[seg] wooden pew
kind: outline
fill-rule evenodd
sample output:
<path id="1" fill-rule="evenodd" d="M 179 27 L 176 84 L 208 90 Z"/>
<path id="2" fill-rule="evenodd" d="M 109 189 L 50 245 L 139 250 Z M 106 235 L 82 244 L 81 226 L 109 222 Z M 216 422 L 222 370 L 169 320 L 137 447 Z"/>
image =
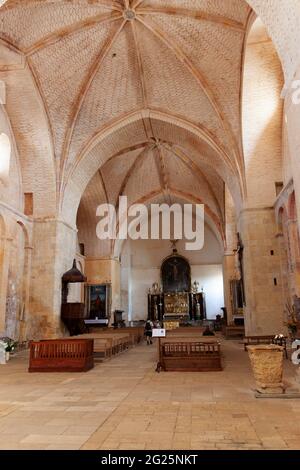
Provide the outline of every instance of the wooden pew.
<path id="1" fill-rule="evenodd" d="M 100 332 L 98 333 L 88 333 L 78 336 L 81 338 L 89 338 L 94 340 L 94 352 L 102 353 L 104 357 L 111 357 L 122 352 L 127 350 L 131 345 L 131 339 L 129 335 L 125 334 L 110 332 Z"/>
<path id="2" fill-rule="evenodd" d="M 226 339 L 228 339 L 238 337 L 244 337 L 245 333 L 245 329 L 244 326 L 226 325 L 224 325 L 222 331 Z"/>
<path id="3" fill-rule="evenodd" d="M 77 339 L 69 338 L 67 339 L 32 341 L 30 343 L 29 372 L 86 372 L 94 367 L 93 350 L 93 339 Z"/>
<path id="4" fill-rule="evenodd" d="M 181 337 L 177 336 L 171 337 L 159 338 L 158 347 L 158 352 L 159 358 L 156 370 L 159 372 L 160 370 L 169 371 L 196 371 L 200 372 L 209 371 L 222 371 L 221 358 L 221 354 L 220 343 L 213 338 L 202 338 L 199 340 L 192 336 Z"/>
<path id="5" fill-rule="evenodd" d="M 90 327 L 89 329 L 89 333 L 94 333 L 119 334 L 129 334 L 131 338 L 132 345 L 135 345 L 141 342 L 144 336 L 144 327 L 128 327 L 116 329 L 105 327 L 107 328 L 96 328 Z"/>

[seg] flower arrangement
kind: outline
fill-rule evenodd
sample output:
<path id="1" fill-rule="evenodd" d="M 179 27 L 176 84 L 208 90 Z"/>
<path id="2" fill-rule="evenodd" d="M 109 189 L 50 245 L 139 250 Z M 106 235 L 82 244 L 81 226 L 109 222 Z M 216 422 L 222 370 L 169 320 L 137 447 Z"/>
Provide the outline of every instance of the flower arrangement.
<path id="1" fill-rule="evenodd" d="M 13 352 L 15 350 L 17 343 L 17 342 L 11 339 L 6 337 L 1 339 L 5 344 L 5 351 L 8 352 Z"/>
<path id="2" fill-rule="evenodd" d="M 292 337 L 294 337 L 297 332 L 297 317 L 296 313 L 295 306 L 290 304 L 289 302 L 288 304 L 287 302 L 285 311 L 287 320 L 285 323 Z"/>

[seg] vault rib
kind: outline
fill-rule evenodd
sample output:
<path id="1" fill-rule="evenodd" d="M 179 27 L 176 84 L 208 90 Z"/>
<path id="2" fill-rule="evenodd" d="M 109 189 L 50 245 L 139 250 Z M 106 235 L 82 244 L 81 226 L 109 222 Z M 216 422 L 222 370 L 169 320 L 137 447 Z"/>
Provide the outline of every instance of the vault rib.
<path id="1" fill-rule="evenodd" d="M 122 10 L 121 6 L 117 3 L 113 1 L 98 0 L 97 2 L 97 6 L 101 6 L 110 10 L 113 10 L 122 11 Z M 1 8 L 3 11 L 21 7 L 24 7 L 24 0 L 11 0 L 6 3 Z M 37 5 L 37 6 L 41 5 L 45 3 L 45 0 L 27 0 L 26 5 L 26 6 Z M 73 0 L 73 4 L 79 3 L 77 4 L 82 5 L 82 2 L 74 0 Z M 62 0 L 52 0 L 53 4 L 62 2 L 60 1 Z"/>
<path id="2" fill-rule="evenodd" d="M 164 157 L 159 144 L 155 146 L 156 152 L 156 156 L 155 160 L 160 181 L 161 188 L 166 202 L 170 204 L 171 204 L 171 200 L 169 188 L 169 184 L 167 172 L 165 164 Z"/>
<path id="3" fill-rule="evenodd" d="M 104 192 L 106 201 L 106 203 L 109 203 L 109 200 L 107 191 L 104 179 L 102 174 L 101 167 L 98 171 L 100 177 L 101 183 L 103 187 Z"/>
<path id="4" fill-rule="evenodd" d="M 92 84 L 95 77 L 99 71 L 104 60 L 123 28 L 126 23 L 125 19 L 121 24 L 110 36 L 107 40 L 106 44 L 100 51 L 88 72 L 86 81 L 83 85 L 79 94 L 76 102 L 72 110 L 68 129 L 65 136 L 63 154 L 61 171 L 64 173 L 66 163 L 72 138 L 74 131 L 77 119 L 84 103 L 86 97 Z M 63 173 L 61 176 L 63 182 Z"/>
<path id="5" fill-rule="evenodd" d="M 115 21 L 122 18 L 122 15 L 118 12 L 112 12 L 108 13 L 102 14 L 81 21 L 73 24 L 69 26 L 58 30 L 44 37 L 32 45 L 28 48 L 24 50 L 24 55 L 29 56 L 71 35 L 78 33 L 87 28 L 90 28 L 94 26 Z"/>
<path id="6" fill-rule="evenodd" d="M 135 0 L 137 1 L 133 2 L 132 7 L 133 8 L 135 9 L 139 7 L 138 6 L 142 4 L 144 0 Z"/>
<path id="7" fill-rule="evenodd" d="M 142 7 L 137 10 L 138 15 L 144 15 L 148 14 L 153 15 L 160 15 L 162 14 L 182 17 L 186 17 L 198 20 L 206 21 L 211 23 L 215 23 L 227 28 L 231 28 L 244 34 L 245 32 L 245 28 L 243 24 L 239 22 L 224 16 L 211 14 L 206 12 L 202 10 L 198 10 L 192 11 L 188 9 L 183 8 L 161 7 Z"/>
<path id="8" fill-rule="evenodd" d="M 164 147 L 169 151 L 185 165 L 192 173 L 196 175 L 199 181 L 201 176 L 208 186 L 212 197 L 217 207 L 220 218 L 223 219 L 221 208 L 218 200 L 213 188 L 205 175 L 195 162 L 188 157 L 184 152 L 176 148 L 168 143 L 164 143 Z"/>
<path id="9" fill-rule="evenodd" d="M 194 65 L 188 57 L 176 43 L 170 40 L 164 32 L 152 20 L 151 24 L 139 16 L 136 16 L 137 20 L 155 36 L 161 40 L 175 55 L 180 62 L 184 64 L 187 69 L 198 82 L 207 97 L 221 124 L 229 140 L 233 147 L 233 154 L 241 185 L 243 189 L 243 179 L 240 164 L 240 152 L 237 143 L 230 127 L 216 100 L 212 91 L 206 79 L 199 69 Z"/>
<path id="10" fill-rule="evenodd" d="M 138 40 L 136 26 L 135 21 L 131 21 L 131 25 L 136 51 L 138 61 L 139 73 L 140 81 L 142 89 L 143 100 L 143 104 L 146 109 L 148 108 L 147 90 L 146 89 L 145 78 L 141 53 Z"/>
<path id="11" fill-rule="evenodd" d="M 134 172 L 135 171 L 141 166 L 144 158 L 151 149 L 151 146 L 147 145 L 143 148 L 143 149 L 137 156 L 127 172 L 123 180 L 117 197 L 116 203 L 117 211 L 119 208 L 119 197 L 123 195 L 127 185 L 130 179 Z"/>

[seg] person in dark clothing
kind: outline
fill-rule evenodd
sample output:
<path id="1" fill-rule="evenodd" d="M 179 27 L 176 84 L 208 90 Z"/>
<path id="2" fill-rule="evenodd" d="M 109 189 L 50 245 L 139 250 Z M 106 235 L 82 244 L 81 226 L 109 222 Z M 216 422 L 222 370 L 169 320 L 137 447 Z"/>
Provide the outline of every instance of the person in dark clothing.
<path id="1" fill-rule="evenodd" d="M 203 336 L 215 336 L 214 332 L 212 331 L 211 330 L 208 324 L 203 332 Z"/>
<path id="2" fill-rule="evenodd" d="M 147 345 L 152 344 L 152 335 L 153 323 L 149 320 L 148 320 L 145 325 L 145 334 L 147 341 Z"/>

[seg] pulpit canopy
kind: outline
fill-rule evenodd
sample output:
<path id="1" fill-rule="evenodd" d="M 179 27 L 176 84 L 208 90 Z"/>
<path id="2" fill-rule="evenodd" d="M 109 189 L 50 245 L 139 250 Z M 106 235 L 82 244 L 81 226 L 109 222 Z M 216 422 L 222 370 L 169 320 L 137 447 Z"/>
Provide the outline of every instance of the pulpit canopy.
<path id="1" fill-rule="evenodd" d="M 77 267 L 75 258 L 73 262 L 73 267 L 62 276 L 62 282 L 65 283 L 79 283 L 86 282 L 87 280 L 87 278 L 81 272 Z"/>

